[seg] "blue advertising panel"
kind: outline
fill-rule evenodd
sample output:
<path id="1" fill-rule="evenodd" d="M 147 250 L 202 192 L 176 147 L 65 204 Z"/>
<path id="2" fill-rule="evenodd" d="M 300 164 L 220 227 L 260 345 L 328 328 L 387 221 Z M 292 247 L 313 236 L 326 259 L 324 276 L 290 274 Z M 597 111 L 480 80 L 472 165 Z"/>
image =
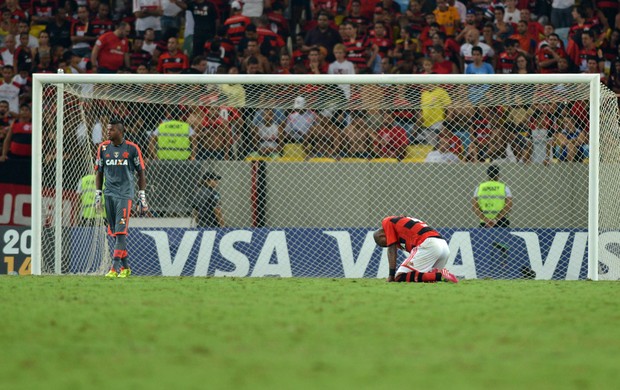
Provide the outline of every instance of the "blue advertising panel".
<path id="1" fill-rule="evenodd" d="M 138 275 L 190 276 L 255 276 L 365 278 L 384 278 L 388 273 L 386 251 L 376 246 L 372 237 L 373 228 L 336 229 L 298 228 L 273 229 L 263 228 L 247 230 L 241 229 L 203 229 L 165 228 L 159 229 L 129 228 L 128 248 L 133 274 Z M 582 230 L 554 229 L 513 230 L 509 229 L 462 229 L 444 228 L 439 230 L 449 243 L 451 254 L 447 267 L 458 276 L 466 278 L 524 278 L 576 280 L 587 278 L 587 232 Z M 620 247 L 620 234 L 615 232 L 601 234 L 601 248 L 617 262 L 618 254 L 606 247 Z M 72 259 L 77 261 L 83 249 L 75 247 L 72 251 Z M 75 228 L 74 235 L 89 234 L 88 228 Z M 73 242 L 84 242 L 75 236 Z M 404 261 L 405 254 L 402 250 L 400 255 Z"/>

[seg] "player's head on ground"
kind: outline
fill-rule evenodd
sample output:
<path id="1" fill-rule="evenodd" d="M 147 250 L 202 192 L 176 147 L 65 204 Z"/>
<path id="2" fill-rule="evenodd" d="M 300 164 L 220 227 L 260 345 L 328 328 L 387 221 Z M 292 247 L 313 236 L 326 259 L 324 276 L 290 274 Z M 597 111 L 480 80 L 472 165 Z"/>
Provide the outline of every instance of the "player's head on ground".
<path id="1" fill-rule="evenodd" d="M 373 237 L 375 241 L 376 244 L 381 247 L 386 247 L 387 245 L 387 241 L 384 229 L 382 228 L 381 228 L 374 232 Z"/>
<path id="2" fill-rule="evenodd" d="M 117 118 L 111 118 L 107 127 L 109 140 L 119 144 L 123 137 L 124 133 L 124 125 L 121 119 Z"/>

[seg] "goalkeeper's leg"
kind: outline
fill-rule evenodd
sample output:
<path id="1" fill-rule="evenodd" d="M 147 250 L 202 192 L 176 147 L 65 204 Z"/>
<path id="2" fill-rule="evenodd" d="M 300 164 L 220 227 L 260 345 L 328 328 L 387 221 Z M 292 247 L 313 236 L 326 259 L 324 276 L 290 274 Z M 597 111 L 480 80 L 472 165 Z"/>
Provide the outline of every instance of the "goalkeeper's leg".
<path id="1" fill-rule="evenodd" d="M 119 273 L 119 277 L 127 277 L 131 273 L 130 269 L 128 265 L 128 258 L 126 240 L 126 234 L 117 234 L 116 237 L 114 252 L 114 257 L 115 269 L 118 263 L 120 271 Z"/>

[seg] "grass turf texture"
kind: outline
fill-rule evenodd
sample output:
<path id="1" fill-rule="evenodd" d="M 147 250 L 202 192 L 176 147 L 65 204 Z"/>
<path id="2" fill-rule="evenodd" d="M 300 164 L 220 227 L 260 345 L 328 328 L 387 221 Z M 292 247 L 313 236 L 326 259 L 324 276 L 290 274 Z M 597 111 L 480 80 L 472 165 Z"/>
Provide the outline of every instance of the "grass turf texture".
<path id="1" fill-rule="evenodd" d="M 0 280 L 2 335 L 0 339 L 0 389 L 192 389 L 214 389 L 393 388 L 401 385 L 410 388 L 612 388 L 620 381 L 617 363 L 620 349 L 620 286 L 616 282 L 465 281 L 458 284 L 388 284 L 380 280 L 269 278 L 166 278 L 134 277 L 124 280 L 70 276 L 23 277 L 1 276 Z"/>

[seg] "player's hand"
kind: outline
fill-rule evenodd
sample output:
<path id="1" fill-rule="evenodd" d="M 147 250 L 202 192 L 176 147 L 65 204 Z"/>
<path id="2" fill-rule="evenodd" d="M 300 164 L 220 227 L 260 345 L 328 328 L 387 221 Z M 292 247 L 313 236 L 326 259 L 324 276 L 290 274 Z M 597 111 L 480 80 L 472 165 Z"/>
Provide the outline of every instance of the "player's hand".
<path id="1" fill-rule="evenodd" d="M 138 201 L 137 210 L 140 215 L 142 215 L 148 211 L 148 205 L 146 199 L 145 191 L 141 189 L 138 193 Z"/>
<path id="2" fill-rule="evenodd" d="M 96 190 L 95 201 L 95 210 L 97 213 L 101 213 L 102 209 L 102 191 L 100 190 Z"/>

